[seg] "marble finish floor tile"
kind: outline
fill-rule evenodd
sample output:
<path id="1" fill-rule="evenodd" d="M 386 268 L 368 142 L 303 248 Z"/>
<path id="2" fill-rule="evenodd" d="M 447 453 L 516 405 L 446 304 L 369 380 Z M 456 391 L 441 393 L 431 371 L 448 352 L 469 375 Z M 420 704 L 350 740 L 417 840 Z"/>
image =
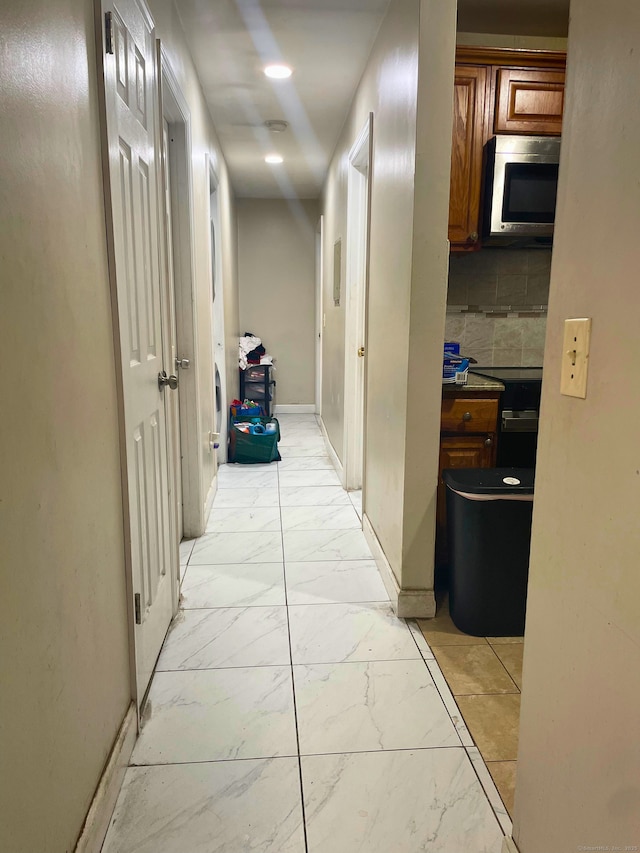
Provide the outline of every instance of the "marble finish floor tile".
<path id="1" fill-rule="evenodd" d="M 211 513 L 206 529 L 206 533 L 223 532 L 254 532 L 258 531 L 269 532 L 281 531 L 280 507 L 248 508 L 228 508 L 216 507 Z"/>
<path id="2" fill-rule="evenodd" d="M 487 766 L 509 815 L 513 815 L 514 800 L 516 779 L 517 761 L 490 761 Z"/>
<path id="3" fill-rule="evenodd" d="M 324 439 L 321 434 L 313 431 L 282 431 L 281 439 L 279 443 L 279 448 L 285 448 L 297 446 L 303 446 L 308 448 L 313 447 L 322 447 L 326 455 L 326 447 Z"/>
<path id="4" fill-rule="evenodd" d="M 397 618 L 390 604 L 339 604 L 308 606 L 289 606 L 289 623 L 293 664 L 327 663 L 350 661 L 421 659 L 420 653 L 404 621 Z"/>
<path id="5" fill-rule="evenodd" d="M 248 668 L 157 673 L 151 686 L 145 709 L 141 733 L 134 750 L 131 763 L 135 765 L 181 763 L 251 758 L 265 758 L 298 754 L 290 667 L 269 666 Z"/>
<path id="6" fill-rule="evenodd" d="M 324 457 L 327 452 L 325 442 L 314 442 L 312 446 L 305 446 L 305 444 L 293 445 L 288 444 L 283 447 L 280 442 L 279 446 L 280 453 L 282 460 L 294 458 L 303 458 Z"/>
<path id="7" fill-rule="evenodd" d="M 278 469 L 280 473 L 284 471 L 292 470 L 335 470 L 333 464 L 328 456 L 317 456 L 315 457 L 299 457 L 283 458 L 278 464 Z"/>
<path id="8" fill-rule="evenodd" d="M 231 761 L 213 763 L 170 765 L 154 767 L 132 767 L 127 772 L 101 853 L 241 853 L 305 853 L 298 761 L 295 757 L 265 760 Z"/>
<path id="9" fill-rule="evenodd" d="M 336 562 L 323 561 L 317 562 L 286 562 L 286 573 L 287 599 L 289 605 L 318 604 L 388 601 L 388 596 L 375 562 L 371 560 L 345 560 Z"/>
<path id="10" fill-rule="evenodd" d="M 484 645 L 462 646 L 433 646 L 434 655 L 454 695 L 512 693 L 517 693 L 518 689 L 489 645 L 485 643 Z"/>
<path id="11" fill-rule="evenodd" d="M 298 726 L 301 754 L 312 754 L 456 746 L 462 745 L 423 660 L 405 660 L 294 666 L 294 677 Z"/>
<path id="12" fill-rule="evenodd" d="M 218 469 L 218 488 L 264 488 L 277 486 L 277 468 L 275 464 L 256 465 L 224 464 Z"/>
<path id="13" fill-rule="evenodd" d="M 181 566 L 186 566 L 194 546 L 196 539 L 183 539 L 180 543 L 179 547 L 180 563 Z"/>
<path id="14" fill-rule="evenodd" d="M 206 534 L 196 541 L 189 563 L 195 565 L 202 564 L 206 565 L 227 564 L 237 562 L 283 562 L 282 537 L 280 532 L 257 532 L 226 532 Z"/>
<path id="15" fill-rule="evenodd" d="M 181 607 L 185 610 L 236 607 L 285 605 L 284 572 L 282 563 L 240 563 L 214 566 L 194 565 L 189 567 L 181 589 L 182 596 Z"/>
<path id="16" fill-rule="evenodd" d="M 466 748 L 467 754 L 472 764 L 487 798 L 492 807 L 504 834 L 508 836 L 512 834 L 513 825 L 507 809 L 499 793 L 494 780 L 489 771 L 478 748 L 474 746 Z"/>
<path id="17" fill-rule="evenodd" d="M 524 644 L 501 644 L 495 646 L 494 651 L 499 658 L 518 688 L 522 690 L 522 678 L 523 658 Z"/>
<path id="18" fill-rule="evenodd" d="M 285 558 L 286 562 L 356 560 L 372 560 L 372 554 L 362 531 L 358 529 L 350 530 L 322 530 L 308 531 L 288 530 L 283 533 Z"/>
<path id="19" fill-rule="evenodd" d="M 520 707 L 520 694 L 496 694 L 492 695 L 476 695 L 455 697 L 466 723 L 485 762 L 498 761 L 515 761 L 517 757 Z"/>
<path id="20" fill-rule="evenodd" d="M 335 506 L 314 506 L 282 507 L 282 530 L 322 530 L 361 529 L 361 522 L 354 508 L 346 505 L 339 505 Z"/>
<path id="21" fill-rule="evenodd" d="M 225 669 L 183 672 L 159 672 L 153 680 L 143 715 L 142 728 L 131 758 L 131 764 L 173 764 L 204 761 L 222 761 L 239 758 L 272 758 L 279 755 L 297 755 L 297 745 L 291 669 L 282 665 L 242 669 Z"/>
<path id="22" fill-rule="evenodd" d="M 236 667 L 252 667 L 290 664 L 286 607 L 249 607 L 181 611 L 174 621 L 160 655 L 157 667 L 158 671 Z"/>
<path id="23" fill-rule="evenodd" d="M 302 757 L 302 772 L 309 853 L 390 853 L 416 853 L 421 850 L 430 853 L 460 853 L 471 850 L 475 853 L 500 853 L 503 834 L 463 749 L 426 749 L 419 750 Z"/>
<path id="24" fill-rule="evenodd" d="M 219 488 L 214 497 L 212 513 L 221 508 L 262 507 L 279 507 L 279 497 L 277 485 L 261 488 L 252 487 L 250 488 Z"/>
<path id="25" fill-rule="evenodd" d="M 340 480 L 335 470 L 324 470 L 282 470 L 279 474 L 280 487 L 321 486 L 340 486 Z"/>
<path id="26" fill-rule="evenodd" d="M 347 493 L 339 486 L 311 486 L 285 487 L 281 485 L 280 490 L 280 504 L 282 508 L 289 507 L 316 506 L 349 506 L 350 502 Z"/>
<path id="27" fill-rule="evenodd" d="M 362 519 L 363 511 L 363 498 L 361 489 L 356 491 L 352 491 L 348 493 L 351 501 L 360 519 Z"/>

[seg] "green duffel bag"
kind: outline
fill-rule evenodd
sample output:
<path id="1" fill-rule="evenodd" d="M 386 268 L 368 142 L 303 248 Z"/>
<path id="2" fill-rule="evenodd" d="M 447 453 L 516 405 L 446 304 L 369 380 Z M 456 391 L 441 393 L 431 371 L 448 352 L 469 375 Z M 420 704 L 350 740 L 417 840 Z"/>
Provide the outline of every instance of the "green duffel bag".
<path id="1" fill-rule="evenodd" d="M 229 437 L 229 444 L 228 461 L 231 463 L 252 464 L 273 462 L 281 459 L 277 446 L 280 438 L 280 431 L 279 424 L 276 418 L 260 418 L 238 416 L 232 419 Z M 265 426 L 269 423 L 275 423 L 276 429 L 275 433 L 253 434 L 244 432 L 235 426 L 239 423 L 254 423 L 258 420 Z"/>

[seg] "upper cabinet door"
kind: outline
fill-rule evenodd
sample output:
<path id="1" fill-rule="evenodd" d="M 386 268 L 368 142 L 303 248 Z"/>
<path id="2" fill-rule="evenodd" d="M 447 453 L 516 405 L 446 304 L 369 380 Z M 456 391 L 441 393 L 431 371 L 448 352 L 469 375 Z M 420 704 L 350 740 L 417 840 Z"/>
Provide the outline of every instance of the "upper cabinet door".
<path id="1" fill-rule="evenodd" d="M 490 69 L 486 67 L 458 66 L 455 72 L 449 220 L 449 239 L 453 248 L 471 250 L 479 248 L 480 210 L 480 194 L 482 178 L 483 148 L 485 137 L 485 121 L 487 98 L 487 84 Z"/>
<path id="2" fill-rule="evenodd" d="M 497 70 L 497 87 L 495 133 L 514 133 L 549 135 L 561 135 L 564 101 L 565 73 L 561 71 L 550 71 L 538 69 L 527 70 L 506 68 L 502 68 Z"/>

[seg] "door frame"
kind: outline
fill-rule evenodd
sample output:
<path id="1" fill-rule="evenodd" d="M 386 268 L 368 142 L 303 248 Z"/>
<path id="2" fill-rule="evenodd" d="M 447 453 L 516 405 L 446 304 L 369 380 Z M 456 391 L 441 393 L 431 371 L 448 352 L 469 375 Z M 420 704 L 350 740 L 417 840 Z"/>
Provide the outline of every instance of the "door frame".
<path id="1" fill-rule="evenodd" d="M 215 435 L 220 446 L 215 455 L 216 475 L 220 463 L 219 454 L 226 463 L 226 447 L 228 435 L 227 414 L 229 410 L 226 340 L 226 304 L 223 272 L 220 221 L 220 180 L 213 160 L 207 151 L 205 155 L 205 172 L 208 190 L 207 195 L 209 232 L 208 247 L 208 266 L 210 274 L 210 295 L 213 291 L 213 266 L 211 252 L 211 221 L 214 225 L 215 254 L 215 274 L 216 292 L 220 295 L 222 314 L 222 337 L 224 353 L 224 369 L 220 371 L 222 396 L 221 423 L 217 423 L 217 410 L 215 396 L 215 371 L 218 366 L 216 358 L 214 329 L 215 323 L 215 313 L 214 300 L 210 299 L 211 330 L 213 397 L 213 409 L 215 424 Z M 216 205 L 214 210 L 211 204 L 211 197 L 216 193 Z"/>
<path id="2" fill-rule="evenodd" d="M 173 236 L 163 233 L 163 240 L 172 239 L 173 253 L 177 351 L 180 358 L 188 358 L 191 363 L 189 370 L 180 370 L 180 416 L 183 534 L 184 538 L 194 538 L 204 533 L 205 521 L 202 475 L 203 449 L 199 440 L 198 413 L 200 409 L 200 392 L 197 325 L 197 308 L 195 288 L 195 256 L 193 210 L 193 182 L 191 158 L 191 114 L 164 47 L 159 45 L 161 120 L 167 119 L 173 142 L 169 152 L 165 152 L 162 145 L 162 167 L 169 170 L 171 191 Z M 165 290 L 169 284 L 166 278 Z"/>
<path id="3" fill-rule="evenodd" d="M 369 268 L 369 253 L 371 174 L 373 135 L 373 113 L 370 113 L 365 124 L 353 143 L 348 157 L 347 204 L 345 347 L 345 423 L 343 449 L 343 484 L 346 490 L 362 489 L 364 484 L 366 440 L 366 419 L 365 415 L 367 375 L 367 303 Z M 361 359 L 358 355 L 358 350 L 363 345 L 366 355 Z"/>
<path id="4" fill-rule="evenodd" d="M 323 258 L 324 244 L 324 216 L 321 215 L 316 226 L 315 239 L 315 265 L 316 287 L 315 314 L 315 331 L 316 335 L 315 356 L 315 413 L 321 417 L 322 411 L 322 385 L 323 329 L 324 325 L 323 306 L 323 274 L 324 262 Z"/>

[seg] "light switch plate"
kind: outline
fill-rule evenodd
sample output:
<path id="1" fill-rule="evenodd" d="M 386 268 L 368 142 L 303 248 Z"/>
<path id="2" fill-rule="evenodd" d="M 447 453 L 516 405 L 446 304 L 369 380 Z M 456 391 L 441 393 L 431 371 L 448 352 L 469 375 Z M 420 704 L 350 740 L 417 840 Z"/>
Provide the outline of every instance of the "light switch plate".
<path id="1" fill-rule="evenodd" d="M 587 318 L 565 319 L 564 330 L 561 377 L 561 394 L 584 399 L 586 396 L 591 327 L 591 319 Z"/>

